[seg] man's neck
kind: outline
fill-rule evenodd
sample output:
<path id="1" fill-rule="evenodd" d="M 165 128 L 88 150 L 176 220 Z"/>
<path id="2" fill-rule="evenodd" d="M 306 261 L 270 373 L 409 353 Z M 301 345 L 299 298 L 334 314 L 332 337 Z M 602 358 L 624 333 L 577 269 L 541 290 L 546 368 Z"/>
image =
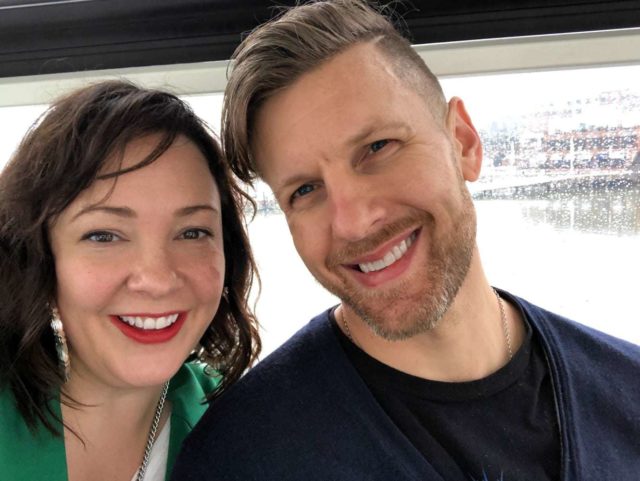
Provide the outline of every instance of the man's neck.
<path id="1" fill-rule="evenodd" d="M 511 351 L 515 352 L 521 344 L 524 337 L 524 325 L 518 309 L 504 300 L 503 304 L 506 324 L 504 325 L 498 299 L 490 286 L 486 283 L 472 290 L 468 285 L 463 285 L 447 311 L 435 328 L 401 341 L 389 341 L 378 336 L 347 306 L 341 305 L 336 312 L 336 318 L 340 327 L 354 343 L 374 358 L 402 372 L 426 379 L 447 382 L 463 382 L 484 378 L 504 366 L 510 359 L 507 337 L 510 337 Z"/>

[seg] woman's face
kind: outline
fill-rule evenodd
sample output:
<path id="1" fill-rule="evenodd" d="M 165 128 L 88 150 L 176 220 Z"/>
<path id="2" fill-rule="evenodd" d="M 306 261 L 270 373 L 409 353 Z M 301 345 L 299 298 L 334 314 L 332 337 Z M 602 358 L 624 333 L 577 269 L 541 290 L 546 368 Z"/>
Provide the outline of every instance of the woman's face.
<path id="1" fill-rule="evenodd" d="M 50 237 L 57 277 L 56 302 L 69 344 L 71 364 L 71 383 L 76 378 L 122 388 L 158 385 L 170 378 L 197 344 L 218 308 L 224 281 L 225 264 L 219 191 L 202 153 L 192 142 L 179 136 L 171 147 L 152 164 L 113 179 L 98 180 L 85 190 L 63 211 L 50 228 Z M 124 154 L 122 168 L 137 164 L 157 145 L 159 137 L 154 135 L 135 140 L 128 145 Z M 104 174 L 116 168 L 108 164 Z"/>

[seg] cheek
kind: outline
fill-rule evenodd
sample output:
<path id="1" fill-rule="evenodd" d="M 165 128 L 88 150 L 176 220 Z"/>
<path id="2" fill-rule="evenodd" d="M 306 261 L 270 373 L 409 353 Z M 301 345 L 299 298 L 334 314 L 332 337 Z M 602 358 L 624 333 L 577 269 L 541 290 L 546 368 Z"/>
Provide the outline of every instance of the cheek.
<path id="1" fill-rule="evenodd" d="M 63 258 L 56 262 L 57 300 L 58 305 L 61 310 L 70 312 L 77 311 L 98 310 L 107 303 L 113 294 L 123 282 L 123 273 L 118 270 L 117 263 L 101 263 L 91 262 L 86 259 L 78 258 Z"/>
<path id="2" fill-rule="evenodd" d="M 224 283 L 225 267 L 225 259 L 221 250 L 207 256 L 185 259 L 183 266 L 183 275 L 189 279 L 189 283 L 195 295 L 200 302 L 217 305 L 221 295 Z"/>
<path id="3" fill-rule="evenodd" d="M 425 210 L 433 211 L 443 207 L 447 209 L 455 207 L 458 202 L 458 195 L 460 182 L 453 168 L 441 163 L 448 161 L 444 159 L 439 161 L 425 162 L 418 164 L 416 168 L 411 169 L 411 175 L 406 175 L 401 179 L 390 180 L 386 188 L 391 189 L 396 193 L 401 203 Z"/>

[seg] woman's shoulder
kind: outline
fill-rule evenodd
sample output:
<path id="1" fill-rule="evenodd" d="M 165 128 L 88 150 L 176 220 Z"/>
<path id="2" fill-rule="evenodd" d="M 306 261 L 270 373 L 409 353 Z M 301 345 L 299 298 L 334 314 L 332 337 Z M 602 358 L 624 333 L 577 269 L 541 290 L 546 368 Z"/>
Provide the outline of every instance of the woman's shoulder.
<path id="1" fill-rule="evenodd" d="M 183 364 L 177 373 L 171 379 L 168 397 L 171 403 L 171 429 L 167 467 L 167 472 L 171 472 L 173 464 L 183 441 L 205 412 L 208 406 L 206 399 L 207 395 L 215 390 L 219 383 L 219 376 L 209 372 L 205 364 L 195 362 Z"/>
<path id="2" fill-rule="evenodd" d="M 2 466 L 2 479 L 21 480 L 44 479 L 66 479 L 66 467 L 64 449 L 64 444 L 61 437 L 56 437 L 41 425 L 32 430 L 28 428 L 16 405 L 14 396 L 10 389 L 0 389 L 0 466 Z M 52 409 L 59 412 L 59 404 L 56 398 L 53 402 Z"/>
<path id="3" fill-rule="evenodd" d="M 190 424 L 198 419 L 203 413 L 206 408 L 206 402 L 207 396 L 215 390 L 219 384 L 220 378 L 217 373 L 213 372 L 204 364 L 197 362 L 190 362 L 182 365 L 176 374 L 172 377 L 168 394 L 168 398 L 172 404 L 172 415 L 186 418 L 187 422 Z"/>
<path id="4" fill-rule="evenodd" d="M 22 418 L 18 416 L 18 412 L 13 393 L 8 387 L 0 387 L 0 436 L 3 437 L 10 429 L 16 421 L 16 418 Z"/>
<path id="5" fill-rule="evenodd" d="M 16 403 L 16 399 L 11 389 L 4 387 L 0 389 L 0 444 L 4 445 L 8 439 L 15 439 L 16 436 L 28 436 L 37 434 L 41 429 L 36 429 L 33 431 L 29 430 L 24 419 L 21 414 Z"/>
<path id="6" fill-rule="evenodd" d="M 198 395 L 202 394 L 206 395 L 214 391 L 220 383 L 220 377 L 217 372 L 212 371 L 210 367 L 203 363 L 197 362 L 190 362 L 182 365 L 176 374 L 172 378 L 170 382 L 170 393 L 181 391 L 187 392 Z"/>

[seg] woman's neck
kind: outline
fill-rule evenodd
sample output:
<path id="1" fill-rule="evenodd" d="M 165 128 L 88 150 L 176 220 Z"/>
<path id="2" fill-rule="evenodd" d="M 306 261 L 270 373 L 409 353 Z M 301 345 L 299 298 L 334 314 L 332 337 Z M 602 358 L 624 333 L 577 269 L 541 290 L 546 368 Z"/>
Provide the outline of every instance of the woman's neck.
<path id="1" fill-rule="evenodd" d="M 65 426 L 64 437 L 69 481 L 92 479 L 100 480 L 129 481 L 141 463 L 151 427 L 163 386 L 157 386 L 141 388 L 116 388 L 87 378 L 80 373 L 73 375 L 63 389 L 62 417 Z M 163 410 L 158 429 L 159 433 L 170 414 L 170 407 L 168 403 Z M 73 400 L 70 405 L 64 401 L 67 396 Z"/>

